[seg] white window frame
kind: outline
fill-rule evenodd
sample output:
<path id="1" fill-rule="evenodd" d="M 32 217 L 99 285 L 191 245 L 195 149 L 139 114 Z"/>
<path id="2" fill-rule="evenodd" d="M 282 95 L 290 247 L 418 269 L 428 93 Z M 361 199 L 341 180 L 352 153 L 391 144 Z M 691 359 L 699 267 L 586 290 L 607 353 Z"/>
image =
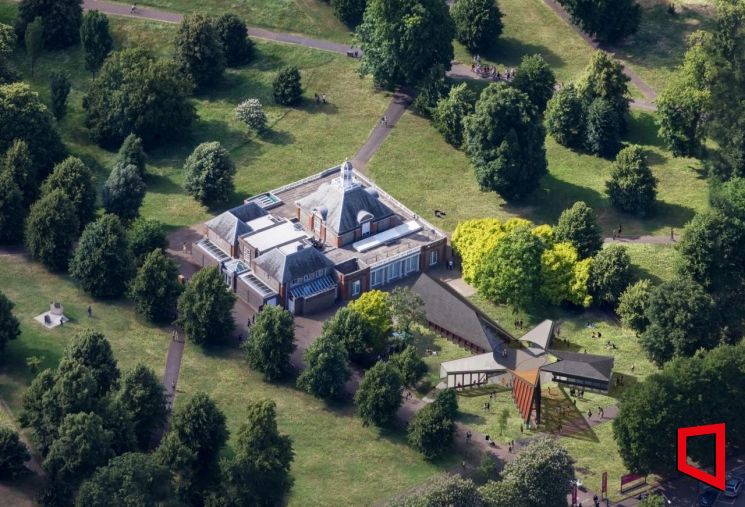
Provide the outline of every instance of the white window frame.
<path id="1" fill-rule="evenodd" d="M 430 253 L 429 265 L 432 266 L 437 264 L 439 260 L 439 252 L 436 250 L 431 250 Z"/>
<path id="2" fill-rule="evenodd" d="M 386 268 L 379 268 L 374 270 L 371 270 L 370 275 L 370 286 L 375 287 L 379 286 L 383 284 L 383 280 Z"/>
<path id="3" fill-rule="evenodd" d="M 361 292 L 361 282 L 360 280 L 356 280 L 352 282 L 352 284 L 351 295 L 354 297 L 359 295 Z"/>

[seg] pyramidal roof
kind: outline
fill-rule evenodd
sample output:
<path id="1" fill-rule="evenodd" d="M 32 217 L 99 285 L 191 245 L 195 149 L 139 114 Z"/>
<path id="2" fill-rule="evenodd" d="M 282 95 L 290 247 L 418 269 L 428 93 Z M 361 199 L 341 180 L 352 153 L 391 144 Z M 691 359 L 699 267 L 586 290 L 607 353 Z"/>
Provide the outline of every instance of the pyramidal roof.
<path id="1" fill-rule="evenodd" d="M 252 231 L 252 228 L 245 223 L 267 214 L 267 212 L 254 203 L 247 203 L 231 209 L 217 216 L 206 222 L 206 226 L 227 242 L 231 244 L 236 244 L 239 237 Z"/>

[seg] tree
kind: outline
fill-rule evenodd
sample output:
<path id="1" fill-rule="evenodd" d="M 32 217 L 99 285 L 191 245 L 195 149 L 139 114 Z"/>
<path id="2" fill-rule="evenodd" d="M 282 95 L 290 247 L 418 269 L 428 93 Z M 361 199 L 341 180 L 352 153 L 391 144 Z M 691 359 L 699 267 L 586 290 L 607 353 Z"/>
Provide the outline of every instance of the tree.
<path id="1" fill-rule="evenodd" d="M 522 450 L 515 460 L 507 464 L 502 474 L 503 482 L 513 483 L 520 492 L 528 507 L 564 507 L 570 488 L 570 482 L 574 475 L 571 458 L 564 448 L 554 440 L 547 437 L 541 437 L 531 442 L 529 446 Z"/>
<path id="2" fill-rule="evenodd" d="M 140 449 L 144 451 L 148 449 L 153 432 L 162 428 L 167 416 L 164 387 L 153 371 L 142 363 L 138 363 L 135 367 L 124 374 L 121 381 L 121 388 L 118 393 L 118 399 L 121 405 L 131 416 L 135 435 Z"/>
<path id="3" fill-rule="evenodd" d="M 415 346 L 409 345 L 401 352 L 392 356 L 390 360 L 399 371 L 401 375 L 404 385 L 414 387 L 418 382 L 427 372 L 427 366 L 419 355 Z"/>
<path id="4" fill-rule="evenodd" d="M 219 142 L 201 143 L 187 159 L 184 166 L 185 180 L 185 188 L 187 192 L 200 202 L 207 205 L 222 203 L 228 200 L 234 189 L 233 179 L 235 172 L 235 166 L 228 153 Z"/>
<path id="5" fill-rule="evenodd" d="M 264 378 L 268 381 L 274 381 L 285 377 L 293 369 L 290 360 L 290 356 L 295 349 L 294 338 L 294 320 L 291 313 L 278 306 L 268 306 L 257 315 L 256 320 L 251 329 L 251 335 L 243 347 L 250 367 L 264 374 Z"/>
<path id="6" fill-rule="evenodd" d="M 594 258 L 590 267 L 590 274 L 588 285 L 591 294 L 596 302 L 602 305 L 615 306 L 621 294 L 632 281 L 633 273 L 630 257 L 626 248 L 619 245 L 610 245 L 599 252 Z"/>
<path id="7" fill-rule="evenodd" d="M 66 115 L 67 109 L 67 102 L 71 86 L 69 75 L 63 71 L 52 71 L 50 74 L 50 83 L 51 109 L 55 118 L 59 121 Z"/>
<path id="8" fill-rule="evenodd" d="M 73 243 L 77 238 L 79 227 L 78 218 L 73 204 L 67 196 L 60 188 L 41 197 L 31 208 L 24 229 L 24 244 L 31 258 L 42 263 L 49 269 L 53 271 L 62 271 L 67 269 L 69 259 Z"/>
<path id="9" fill-rule="evenodd" d="M 17 432 L 8 427 L 2 426 L 0 429 L 0 478 L 5 480 L 14 479 L 28 472 L 24 464 L 31 457 L 25 444 L 19 440 L 19 436 Z"/>
<path id="10" fill-rule="evenodd" d="M 589 295 L 587 286 L 589 275 L 585 277 L 584 273 L 589 270 L 590 258 L 583 261 L 578 261 L 578 255 L 576 249 L 569 242 L 555 243 L 551 248 L 545 249 L 541 257 L 541 283 L 540 290 L 543 297 L 551 304 L 558 305 L 566 302 L 581 306 L 588 307 L 592 301 L 592 297 Z M 586 268 L 583 263 L 589 264 Z"/>
<path id="11" fill-rule="evenodd" d="M 443 99 L 448 95 L 451 86 L 447 77 L 446 70 L 443 65 L 438 64 L 429 69 L 425 75 L 419 80 L 415 88 L 415 96 L 410 108 L 419 115 L 428 118 L 432 118 L 438 102 Z"/>
<path id="12" fill-rule="evenodd" d="M 70 274 L 80 285 L 82 289 L 95 297 L 107 298 L 118 297 L 124 294 L 128 284 L 133 274 L 133 266 L 129 255 L 125 229 L 116 215 L 106 214 L 85 228 L 80 238 L 78 246 L 70 264 Z"/>
<path id="13" fill-rule="evenodd" d="M 716 346 L 719 341 L 719 331 L 714 301 L 699 284 L 687 278 L 681 277 L 661 284 L 652 290 L 645 316 L 650 323 L 640 338 L 640 343 L 650 359 L 659 365 L 664 363 L 676 356 L 690 357 L 700 348 L 710 349 Z"/>
<path id="14" fill-rule="evenodd" d="M 92 139 L 100 145 L 112 148 L 120 145 L 128 134 L 135 134 L 147 145 L 153 145 L 182 136 L 189 128 L 196 117 L 194 106 L 187 100 L 191 89 L 188 80 L 184 80 L 173 62 L 156 59 L 150 52 L 144 49 L 125 49 L 113 53 L 108 57 L 94 79 L 83 101 L 85 113 L 85 125 L 90 131 Z"/>
<path id="15" fill-rule="evenodd" d="M 482 498 L 484 507 L 501 507 L 507 505 L 511 507 L 527 507 L 527 501 L 523 499 L 522 494 L 514 483 L 500 480 L 491 480 L 483 486 L 479 488 L 479 492 Z"/>
<path id="16" fill-rule="evenodd" d="M 452 246 L 461 258 L 463 279 L 473 285 L 476 281 L 476 272 L 482 264 L 486 255 L 494 249 L 499 241 L 505 236 L 508 230 L 521 225 L 526 226 L 531 225 L 527 220 L 519 219 L 511 219 L 504 223 L 494 218 L 474 219 L 459 222 L 452 236 Z"/>
<path id="17" fill-rule="evenodd" d="M 351 376 L 348 366 L 347 353 L 343 343 L 326 334 L 322 334 L 309 346 L 304 355 L 304 359 L 307 366 L 299 376 L 297 382 L 297 386 L 308 393 L 323 399 L 338 400 L 343 398 L 345 394 L 345 385 Z"/>
<path id="18" fill-rule="evenodd" d="M 252 60 L 254 53 L 254 44 L 248 36 L 248 31 L 245 23 L 238 15 L 231 13 L 226 13 L 217 18 L 215 24 L 215 28 L 219 40 L 222 46 L 227 67 L 237 67 L 248 63 Z"/>
<path id="19" fill-rule="evenodd" d="M 168 245 L 165 233 L 165 228 L 163 224 L 155 220 L 150 219 L 138 218 L 129 226 L 128 235 L 128 241 L 129 247 L 135 266 L 137 267 L 141 266 L 147 256 L 154 250 L 165 250 Z"/>
<path id="20" fill-rule="evenodd" d="M 62 190 L 72 203 L 76 211 L 79 227 L 77 232 L 83 229 L 95 216 L 96 202 L 96 193 L 94 185 L 92 172 L 80 159 L 70 156 L 55 166 L 53 172 L 44 182 L 41 187 L 42 195 L 58 189 Z"/>
<path id="21" fill-rule="evenodd" d="M 474 482 L 477 484 L 482 484 L 493 483 L 499 480 L 501 471 L 502 465 L 498 457 L 492 453 L 482 453 L 481 459 L 473 477 Z M 482 496 L 483 498 L 483 487 L 481 491 Z"/>
<path id="22" fill-rule="evenodd" d="M 587 122 L 586 115 L 586 109 L 575 85 L 571 83 L 557 90 L 548 102 L 545 113 L 545 123 L 547 131 L 558 143 L 566 147 L 577 150 L 585 147 Z"/>
<path id="23" fill-rule="evenodd" d="M 209 396 L 202 392 L 198 392 L 184 404 L 177 407 L 171 419 L 170 431 L 158 452 L 162 452 L 160 459 L 174 471 L 179 471 L 186 480 L 183 493 L 191 500 L 201 499 L 207 491 L 215 485 L 219 478 L 218 460 L 220 451 L 229 436 L 224 415 Z M 187 454 L 166 452 L 174 449 L 183 448 Z"/>
<path id="24" fill-rule="evenodd" d="M 523 57 L 511 85 L 526 94 L 542 115 L 546 109 L 546 105 L 553 95 L 556 82 L 555 76 L 549 65 L 540 54 L 536 54 Z"/>
<path id="25" fill-rule="evenodd" d="M 357 299 L 351 302 L 348 306 L 350 309 L 360 314 L 367 325 L 370 340 L 369 342 L 372 353 L 376 354 L 380 354 L 385 351 L 393 325 L 390 307 L 390 298 L 389 294 L 378 290 L 372 290 L 364 293 Z"/>
<path id="26" fill-rule="evenodd" d="M 22 0 L 19 5 L 15 26 L 16 33 L 19 39 L 22 38 L 28 24 L 32 23 L 36 17 L 41 17 L 43 21 L 44 46 L 48 49 L 62 49 L 76 44 L 79 40 L 79 31 L 82 21 L 82 0 Z"/>
<path id="27" fill-rule="evenodd" d="M 0 164 L 0 173 L 5 172 L 8 176 L 18 187 L 22 195 L 24 209 L 27 209 L 36 199 L 39 191 L 36 170 L 31 159 L 27 143 L 22 140 L 18 139 L 13 141 L 4 155 Z"/>
<path id="28" fill-rule="evenodd" d="M 136 450 L 138 445 L 131 414 L 125 408 L 118 398 L 114 397 L 110 397 L 101 400 L 101 407 L 97 412 L 104 421 L 104 428 L 112 433 L 113 437 L 111 446 L 115 455 L 119 455 Z"/>
<path id="29" fill-rule="evenodd" d="M 624 72 L 623 65 L 614 59 L 609 53 L 602 51 L 595 51 L 582 77 L 577 84 L 577 91 L 587 106 L 597 99 L 605 99 L 611 106 L 617 115 L 621 133 L 626 131 L 629 113 L 630 93 L 628 87 L 630 79 Z"/>
<path id="30" fill-rule="evenodd" d="M 147 157 L 144 150 L 142 139 L 134 134 L 129 134 L 122 143 L 118 152 L 115 165 L 126 166 L 134 165 L 137 169 L 140 177 L 144 179 L 146 174 L 145 171 Z"/>
<path id="31" fill-rule="evenodd" d="M 631 145 L 621 150 L 618 154 L 611 170 L 611 179 L 606 182 L 606 191 L 613 206 L 622 211 L 633 214 L 644 215 L 650 211 L 656 198 L 658 180 L 653 174 L 647 163 L 646 158 L 641 147 L 637 145 Z"/>
<path id="32" fill-rule="evenodd" d="M 203 88 L 213 83 L 222 76 L 226 64 L 226 60 L 221 39 L 216 29 L 214 19 L 204 14 L 198 13 L 185 16 L 180 25 L 175 40 L 175 60 L 184 76 L 188 78 L 199 88 Z"/>
<path id="33" fill-rule="evenodd" d="M 562 0 L 562 4 L 567 10 L 575 23 L 579 25 L 582 29 L 602 42 L 615 43 L 630 35 L 634 34 L 637 30 L 641 19 L 641 6 L 634 0 Z"/>
<path id="34" fill-rule="evenodd" d="M 481 265 L 477 268 L 476 279 L 478 288 L 481 294 L 493 301 L 510 305 L 517 308 L 524 308 L 535 300 L 540 291 L 541 277 L 541 256 L 546 248 L 540 239 L 532 233 L 528 227 L 521 227 L 507 233 L 486 257 Z"/>
<path id="35" fill-rule="evenodd" d="M 256 97 L 242 102 L 235 108 L 235 116 L 249 127 L 257 132 L 261 132 L 265 130 L 267 125 L 267 117 L 263 110 L 261 102 Z"/>
<path id="36" fill-rule="evenodd" d="M 446 141 L 456 147 L 460 147 L 463 143 L 464 121 L 467 116 L 472 113 L 475 101 L 473 94 L 469 89 L 465 82 L 451 88 L 447 97 L 439 100 L 436 107 L 433 112 L 433 123 L 435 127 L 444 137 Z"/>
<path id="37" fill-rule="evenodd" d="M 637 505 L 637 507 L 664 507 L 668 504 L 663 497 L 658 494 L 652 493 L 652 494 L 642 499 Z"/>
<path id="38" fill-rule="evenodd" d="M 22 404 L 23 409 L 18 420 L 23 428 L 33 428 L 34 442 L 41 453 L 46 453 L 49 447 L 56 436 L 57 427 L 48 425 L 47 411 L 51 404 L 51 391 L 55 384 L 55 372 L 51 369 L 47 369 L 35 376 L 28 389 L 24 392 Z"/>
<path id="39" fill-rule="evenodd" d="M 710 202 L 712 207 L 723 215 L 740 221 L 745 223 L 745 178 L 735 177 L 721 184 L 710 183 Z"/>
<path id="40" fill-rule="evenodd" d="M 616 112 L 610 103 L 604 99 L 598 98 L 591 103 L 588 109 L 586 130 L 587 134 L 586 147 L 592 153 L 607 158 L 614 156 L 618 153 L 621 147 L 620 135 L 621 121 Z"/>
<path id="41" fill-rule="evenodd" d="M 146 194 L 146 186 L 141 177 L 138 168 L 132 165 L 115 164 L 104 185 L 102 192 L 103 205 L 107 213 L 115 214 L 124 222 L 131 221 L 139 215 L 139 209 Z"/>
<path id="42" fill-rule="evenodd" d="M 209 267 L 201 270 L 194 275 L 179 298 L 177 304 L 179 317 L 178 322 L 192 341 L 200 345 L 206 345 L 220 343 L 233 331 L 235 325 L 232 315 L 232 309 L 235 298 L 234 293 L 227 288 L 218 269 L 214 267 Z"/>
<path id="43" fill-rule="evenodd" d="M 632 329 L 638 334 L 643 333 L 649 325 L 649 321 L 646 315 L 649 304 L 652 289 L 651 282 L 647 279 L 643 279 L 627 287 L 619 298 L 619 303 L 616 312 L 621 319 L 623 325 Z"/>
<path id="44" fill-rule="evenodd" d="M 402 377 L 397 368 L 391 363 L 379 361 L 366 372 L 355 395 L 355 401 L 358 407 L 358 411 L 364 425 L 386 426 L 391 423 L 396 412 L 402 403 L 401 393 L 402 387 Z"/>
<path id="45" fill-rule="evenodd" d="M 389 293 L 388 300 L 391 318 L 395 329 L 407 333 L 411 331 L 411 327 L 416 324 L 423 325 L 427 323 L 426 314 L 424 310 L 424 302 L 420 295 L 405 287 L 396 287 Z"/>
<path id="46" fill-rule="evenodd" d="M 454 507 L 482 507 L 482 502 L 476 485 L 469 479 L 465 479 L 458 475 L 440 474 L 417 491 L 409 496 L 391 502 L 391 507 L 439 507 L 443 506 Z"/>
<path id="47" fill-rule="evenodd" d="M 415 413 L 407 429 L 407 439 L 410 445 L 420 452 L 427 459 L 431 460 L 443 455 L 452 443 L 455 426 L 455 422 L 435 406 L 434 402 Z"/>
<path id="48" fill-rule="evenodd" d="M 155 249 L 147 255 L 142 265 L 138 268 L 137 273 L 129 286 L 128 294 L 134 303 L 137 311 L 150 321 L 158 323 L 165 323 L 174 319 L 178 299 L 182 291 L 182 287 L 178 280 L 179 268 L 177 263 L 171 259 L 160 249 Z"/>
<path id="49" fill-rule="evenodd" d="M 367 0 L 331 0 L 330 3 L 334 11 L 335 16 L 348 26 L 348 27 L 353 28 L 357 27 L 362 21 L 364 12 L 367 4 Z"/>
<path id="50" fill-rule="evenodd" d="M 24 34 L 24 40 L 26 51 L 30 61 L 31 75 L 33 78 L 35 64 L 43 49 L 44 42 L 43 37 L 44 28 L 42 18 L 38 16 L 27 25 Z"/>
<path id="51" fill-rule="evenodd" d="M 22 240 L 23 232 L 23 227 L 26 211 L 24 204 L 24 196 L 9 171 L 3 170 L 0 174 L 0 244 L 17 244 Z"/>
<path id="52" fill-rule="evenodd" d="M 82 507 L 106 507 L 112 505 L 136 505 L 144 507 L 156 507 L 169 499 L 170 494 L 168 469 L 156 463 L 150 455 L 132 452 L 113 458 L 108 464 L 97 469 L 91 478 L 84 482 L 81 487 L 75 505 Z"/>
<path id="53" fill-rule="evenodd" d="M 357 29 L 357 38 L 363 53 L 360 71 L 363 75 L 371 75 L 376 85 L 388 89 L 398 86 L 414 85 L 434 67 L 439 64 L 448 70 L 453 57 L 452 39 L 455 35 L 455 28 L 447 5 L 439 0 L 369 0 L 362 22 Z M 426 44 L 413 43 L 413 41 L 427 41 Z"/>
<path id="54" fill-rule="evenodd" d="M 2 354 L 8 342 L 17 338 L 20 334 L 20 325 L 18 320 L 13 314 L 14 303 L 7 298 L 1 291 L 0 293 L 0 354 Z"/>
<path id="55" fill-rule="evenodd" d="M 291 437 L 279 433 L 276 421 L 276 405 L 274 401 L 267 399 L 249 403 L 246 420 L 241 426 L 238 432 L 235 456 L 223 464 L 224 486 L 232 505 L 278 505 L 291 487 L 294 481 L 289 473 L 294 456 Z"/>
<path id="56" fill-rule="evenodd" d="M 555 242 L 569 242 L 575 247 L 580 258 L 584 259 L 595 255 L 602 249 L 603 243 L 602 231 L 598 223 L 596 214 L 592 208 L 582 201 L 577 201 L 573 205 L 562 212 L 560 216 L 557 224 L 554 228 Z"/>
<path id="57" fill-rule="evenodd" d="M 302 98 L 302 94 L 301 77 L 298 68 L 294 66 L 282 68 L 278 73 L 272 83 L 274 100 L 277 104 L 282 105 L 290 106 L 299 104 Z"/>
<path id="58" fill-rule="evenodd" d="M 495 191 L 508 200 L 518 200 L 528 196 L 538 187 L 540 179 L 547 173 L 547 165 L 544 142 L 545 132 L 536 109 L 527 95 L 503 83 L 491 84 L 484 89 L 475 107 L 475 112 L 465 120 L 465 149 L 475 170 L 477 180 L 481 188 Z"/>
<path id="59" fill-rule="evenodd" d="M 502 14 L 499 9 L 496 2 L 489 0 L 458 0 L 452 7 L 450 12 L 454 23 L 457 40 L 472 52 L 483 51 L 493 46 L 503 31 Z"/>
<path id="60" fill-rule="evenodd" d="M 55 130 L 53 117 L 42 102 L 37 93 L 31 91 L 28 85 L 23 83 L 14 83 L 7 85 L 0 85 L 0 123 L 3 127 L 0 131 L 0 153 L 6 153 L 13 143 L 17 140 L 24 141 L 27 145 L 32 163 L 40 180 L 47 176 L 54 165 L 65 156 L 65 149 L 57 131 Z"/>
<path id="61" fill-rule="evenodd" d="M 96 394 L 101 397 L 118 388 L 120 373 L 109 342 L 102 333 L 91 330 L 76 334 L 72 341 L 66 346 L 62 361 L 58 369 L 62 372 L 77 363 L 88 368 L 94 379 L 98 390 Z"/>
<path id="62" fill-rule="evenodd" d="M 374 337 L 369 328 L 367 320 L 358 312 L 347 306 L 339 309 L 333 317 L 325 322 L 323 326 L 323 335 L 327 336 L 331 339 L 342 344 L 352 360 L 358 362 L 365 362 L 374 352 L 377 344 L 374 340 Z"/>
<path id="63" fill-rule="evenodd" d="M 66 415 L 59 430 L 59 436 L 52 445 L 44 461 L 44 467 L 50 474 L 53 480 L 65 483 L 74 488 L 93 473 L 98 467 L 106 464 L 109 459 L 113 457 L 113 453 L 111 449 L 112 433 L 104 429 L 102 418 L 93 413 L 78 413 Z"/>
<path id="64" fill-rule="evenodd" d="M 96 10 L 89 10 L 84 15 L 82 24 L 80 28 L 80 36 L 85 56 L 85 69 L 94 74 L 101 66 L 106 58 L 112 50 L 113 46 L 113 41 L 109 29 L 109 22 L 107 16 Z"/>
<path id="65" fill-rule="evenodd" d="M 12 82 L 17 80 L 17 75 L 11 67 L 9 61 L 10 61 L 10 57 L 16 45 L 16 36 L 12 27 L 6 24 L 0 23 L 0 84 Z"/>

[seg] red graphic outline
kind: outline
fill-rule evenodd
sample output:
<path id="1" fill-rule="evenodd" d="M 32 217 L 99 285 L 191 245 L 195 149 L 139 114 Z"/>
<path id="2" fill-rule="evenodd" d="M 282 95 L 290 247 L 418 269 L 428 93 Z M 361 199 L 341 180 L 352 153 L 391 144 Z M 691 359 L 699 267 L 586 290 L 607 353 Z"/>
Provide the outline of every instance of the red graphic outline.
<path id="1" fill-rule="evenodd" d="M 706 484 L 721 490 L 725 489 L 726 478 L 725 447 L 726 442 L 725 437 L 725 423 L 714 424 L 681 428 L 678 428 L 678 444 L 677 467 L 680 472 L 690 476 Z M 715 474 L 712 475 L 697 468 L 687 463 L 687 439 L 690 437 L 707 435 L 711 434 L 715 435 Z"/>

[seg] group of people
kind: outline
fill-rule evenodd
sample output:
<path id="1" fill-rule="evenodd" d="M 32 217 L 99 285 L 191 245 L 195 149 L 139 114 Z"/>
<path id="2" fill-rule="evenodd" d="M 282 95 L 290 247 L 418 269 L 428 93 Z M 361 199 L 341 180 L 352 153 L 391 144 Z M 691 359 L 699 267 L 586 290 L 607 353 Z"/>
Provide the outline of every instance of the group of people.
<path id="1" fill-rule="evenodd" d="M 524 325 L 524 323 L 522 319 L 515 319 L 514 324 L 515 327 L 519 329 L 522 329 Z"/>
<path id="2" fill-rule="evenodd" d="M 498 81 L 502 80 L 507 81 L 511 81 L 515 76 L 516 72 L 514 68 L 507 69 L 501 73 L 496 66 L 486 65 L 487 64 L 482 65 L 480 62 L 480 57 L 477 55 L 472 63 L 471 70 L 482 78 L 491 79 Z"/>
<path id="3" fill-rule="evenodd" d="M 315 98 L 315 102 L 317 105 L 322 103 L 323 104 L 327 104 L 327 99 L 326 94 L 320 94 L 316 93 L 314 94 Z"/>

